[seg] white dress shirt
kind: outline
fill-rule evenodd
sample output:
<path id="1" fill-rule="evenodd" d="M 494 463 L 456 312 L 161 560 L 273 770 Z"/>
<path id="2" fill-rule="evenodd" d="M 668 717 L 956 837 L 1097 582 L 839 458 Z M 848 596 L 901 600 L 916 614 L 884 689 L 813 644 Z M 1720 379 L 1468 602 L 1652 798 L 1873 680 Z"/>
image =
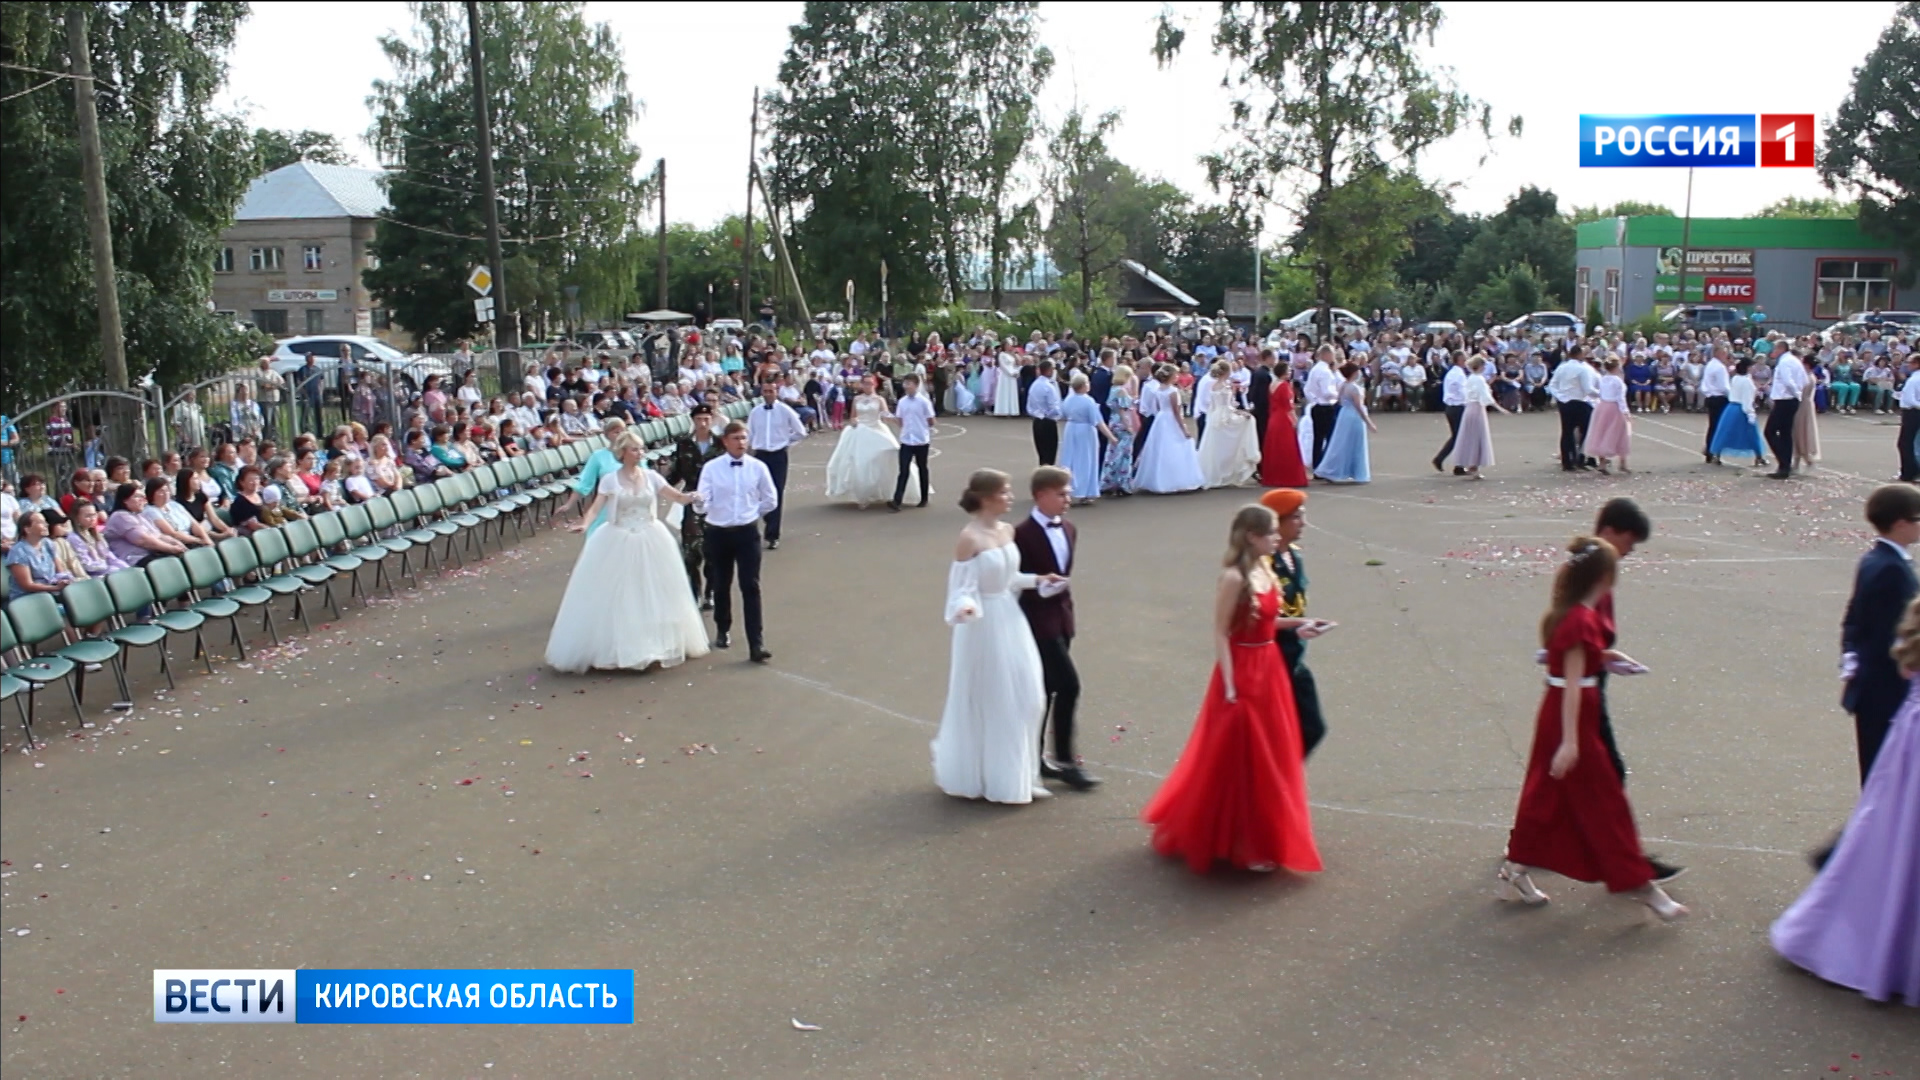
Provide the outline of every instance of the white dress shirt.
<path id="1" fill-rule="evenodd" d="M 1920 409 L 1920 370 L 1906 376 L 1899 395 L 1899 406 L 1903 409 Z"/>
<path id="2" fill-rule="evenodd" d="M 1216 381 L 1210 373 L 1201 377 L 1195 385 L 1193 398 L 1192 413 L 1195 417 L 1201 417 L 1207 415 L 1212 389 Z"/>
<path id="3" fill-rule="evenodd" d="M 1717 356 L 1707 362 L 1700 377 L 1699 386 L 1702 397 L 1728 397 L 1730 386 L 1728 368 Z"/>
<path id="4" fill-rule="evenodd" d="M 1332 406 L 1338 404 L 1342 380 L 1335 373 L 1329 364 L 1323 361 L 1316 361 L 1313 366 L 1305 383 L 1304 393 L 1309 406 Z"/>
<path id="5" fill-rule="evenodd" d="M 1030 417 L 1043 420 L 1058 420 L 1061 415 L 1060 407 L 1061 401 L 1057 383 L 1050 376 L 1041 376 L 1035 380 L 1028 394 L 1026 411 Z"/>
<path id="6" fill-rule="evenodd" d="M 1598 377 L 1591 366 L 1583 360 L 1569 359 L 1560 364 L 1555 370 L 1548 387 L 1550 396 L 1558 403 L 1593 400 L 1598 394 Z"/>
<path id="7" fill-rule="evenodd" d="M 1031 518 L 1042 527 L 1054 554 L 1057 571 L 1062 577 L 1069 573 L 1070 552 L 1068 542 L 1061 519 L 1047 516 L 1035 508 L 1030 511 Z"/>
<path id="8" fill-rule="evenodd" d="M 1620 376 L 1611 374 L 1600 377 L 1598 387 L 1598 397 L 1600 402 L 1613 407 L 1623 414 L 1629 412 L 1626 394 L 1626 384 Z"/>
<path id="9" fill-rule="evenodd" d="M 1784 351 L 1775 366 L 1769 393 L 1770 400 L 1799 400 L 1806 387 L 1808 378 L 1806 370 L 1799 358 L 1789 351 Z"/>
<path id="10" fill-rule="evenodd" d="M 1158 393 L 1160 385 L 1157 380 L 1150 378 L 1141 383 L 1140 393 L 1136 406 L 1139 416 L 1150 417 L 1158 413 L 1160 403 Z"/>
<path id="11" fill-rule="evenodd" d="M 747 455 L 736 458 L 727 453 L 706 463 L 700 474 L 697 490 L 704 500 L 707 522 L 712 527 L 731 528 L 752 525 L 779 505 L 779 498 L 770 472 L 764 462 Z"/>
<path id="12" fill-rule="evenodd" d="M 899 398 L 893 411 L 901 426 L 899 440 L 902 445 L 913 446 L 927 445 L 930 441 L 931 426 L 934 419 L 934 411 L 929 401 L 917 391 Z"/>
<path id="13" fill-rule="evenodd" d="M 1477 401 L 1484 406 L 1493 406 L 1495 402 L 1486 378 L 1479 374 L 1469 374 L 1462 382 L 1461 392 L 1461 404 Z M 1464 370 L 1456 367 L 1455 370 Z"/>
<path id="14" fill-rule="evenodd" d="M 749 446 L 753 451 L 781 452 L 805 438 L 806 431 L 796 412 L 783 402 L 769 403 L 763 400 L 754 405 L 748 419 Z"/>
<path id="15" fill-rule="evenodd" d="M 1443 379 L 1442 388 L 1443 406 L 1456 407 L 1464 406 L 1468 400 L 1466 386 L 1469 375 L 1463 366 L 1454 363 L 1448 370 Z"/>

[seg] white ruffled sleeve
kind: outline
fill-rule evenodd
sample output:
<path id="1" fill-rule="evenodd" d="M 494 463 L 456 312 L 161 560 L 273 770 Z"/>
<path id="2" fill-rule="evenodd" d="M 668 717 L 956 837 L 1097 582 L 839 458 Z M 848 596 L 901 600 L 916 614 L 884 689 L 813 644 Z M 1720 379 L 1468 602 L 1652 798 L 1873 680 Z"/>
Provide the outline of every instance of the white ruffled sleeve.
<path id="1" fill-rule="evenodd" d="M 956 561 L 951 565 L 944 619 L 950 625 L 957 625 L 977 619 L 981 616 L 981 604 L 978 588 L 978 572 L 976 564 L 977 558 L 964 561 Z"/>

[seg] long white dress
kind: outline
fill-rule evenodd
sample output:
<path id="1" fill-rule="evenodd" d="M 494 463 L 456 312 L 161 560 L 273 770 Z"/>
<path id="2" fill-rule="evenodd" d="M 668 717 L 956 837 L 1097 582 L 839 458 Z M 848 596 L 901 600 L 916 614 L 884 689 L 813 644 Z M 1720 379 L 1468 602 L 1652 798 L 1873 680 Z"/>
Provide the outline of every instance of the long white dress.
<path id="1" fill-rule="evenodd" d="M 1019 554 L 1012 542 L 951 565 L 945 619 L 953 627 L 948 691 L 941 723 L 931 745 L 935 782 L 948 795 L 1021 805 L 1046 792 L 1039 781 L 1039 735 L 1045 712 L 1044 677 L 1033 635 L 1017 601 L 1017 592 L 1037 586 L 1036 576 L 1019 572 Z"/>
<path id="2" fill-rule="evenodd" d="M 1181 410 L 1178 388 L 1170 385 L 1142 391 L 1157 394 L 1159 403 L 1155 421 L 1149 430 L 1136 464 L 1135 490 L 1168 493 L 1198 490 L 1205 482 L 1197 452 L 1190 437 L 1185 434 L 1178 418 Z"/>
<path id="3" fill-rule="evenodd" d="M 657 491 L 667 483 L 654 469 L 642 469 L 640 482 L 633 486 L 622 479 L 622 469 L 601 478 L 597 491 L 613 501 L 607 521 L 587 538 L 570 576 L 547 644 L 546 664 L 561 672 L 580 673 L 593 669 L 642 669 L 656 663 L 668 668 L 709 652 L 706 629 L 689 587 L 678 536 L 659 519 Z"/>
<path id="4" fill-rule="evenodd" d="M 843 429 L 827 467 L 826 496 L 830 499 L 849 499 L 861 507 L 890 500 L 898 468 L 898 439 L 882 420 L 884 402 L 877 397 L 867 396 L 854 400 L 854 422 Z"/>
<path id="5" fill-rule="evenodd" d="M 1016 358 L 1009 354 L 1001 353 L 997 361 L 998 378 L 995 388 L 993 415 L 1015 417 L 1025 415 L 1020 392 L 1020 367 Z"/>
<path id="6" fill-rule="evenodd" d="M 1258 468 L 1261 455 L 1252 415 L 1235 408 L 1232 382 L 1222 381 L 1215 384 L 1210 394 L 1206 416 L 1207 424 L 1200 440 L 1198 451 L 1205 488 L 1238 486 L 1250 480 Z"/>

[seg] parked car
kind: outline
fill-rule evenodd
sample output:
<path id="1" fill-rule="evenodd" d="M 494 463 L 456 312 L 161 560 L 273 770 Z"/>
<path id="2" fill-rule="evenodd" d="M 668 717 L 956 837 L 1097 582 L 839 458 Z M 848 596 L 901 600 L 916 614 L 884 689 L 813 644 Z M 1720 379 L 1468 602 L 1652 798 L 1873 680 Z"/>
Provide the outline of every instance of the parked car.
<path id="1" fill-rule="evenodd" d="M 1176 328 L 1178 321 L 1172 313 L 1161 311 L 1133 311 L 1124 316 L 1133 327 L 1135 333 L 1141 335 L 1150 332 L 1169 333 Z"/>
<path id="2" fill-rule="evenodd" d="M 604 350 L 631 353 L 636 346 L 633 337 L 624 330 L 582 330 L 576 332 L 573 339 L 578 347 L 590 352 Z"/>
<path id="3" fill-rule="evenodd" d="M 1897 330 L 1920 331 L 1920 311 L 1874 311 L 1857 313 L 1833 324 L 1821 332 L 1821 340 L 1825 343 L 1831 343 L 1835 334 L 1844 333 L 1853 338 L 1862 338 L 1868 330 L 1880 329 L 1883 333 Z"/>
<path id="4" fill-rule="evenodd" d="M 1414 335 L 1433 335 L 1439 337 L 1460 332 L 1460 326 L 1455 322 L 1443 320 L 1434 320 L 1413 325 L 1408 328 L 1407 333 Z"/>
<path id="5" fill-rule="evenodd" d="M 708 325 L 708 331 L 716 336 L 730 334 L 738 336 L 744 336 L 746 325 L 744 321 L 738 318 L 721 318 L 711 320 Z"/>
<path id="6" fill-rule="evenodd" d="M 825 338 L 837 340 L 845 336 L 849 328 L 845 314 L 835 311 L 814 313 L 810 330 L 810 338 Z"/>
<path id="7" fill-rule="evenodd" d="M 380 371 L 390 384 L 415 390 L 429 375 L 438 374 L 445 380 L 453 375 L 452 366 L 442 357 L 403 353 L 377 338 L 351 335 L 295 336 L 279 341 L 270 364 L 281 375 L 291 377 L 303 367 L 308 355 L 312 355 L 318 368 L 330 375 L 339 367 L 342 345 L 350 350 L 353 366 Z"/>
<path id="8" fill-rule="evenodd" d="M 1522 334 L 1537 333 L 1549 337 L 1584 336 L 1586 328 L 1583 320 L 1571 313 L 1558 311 L 1541 311 L 1527 314 L 1503 324 L 1508 331 Z"/>
<path id="9" fill-rule="evenodd" d="M 1336 307 L 1331 309 L 1331 315 L 1334 333 L 1346 332 L 1351 333 L 1355 332 L 1364 333 L 1369 329 L 1365 319 L 1346 309 Z M 1283 321 L 1278 325 L 1289 330 L 1312 330 L 1316 328 L 1319 308 L 1308 308 Z"/>
<path id="10" fill-rule="evenodd" d="M 1661 317 L 1662 323 L 1674 329 L 1715 330 L 1731 331 L 1745 327 L 1748 321 L 1745 312 L 1737 308 L 1715 305 L 1679 305 Z"/>

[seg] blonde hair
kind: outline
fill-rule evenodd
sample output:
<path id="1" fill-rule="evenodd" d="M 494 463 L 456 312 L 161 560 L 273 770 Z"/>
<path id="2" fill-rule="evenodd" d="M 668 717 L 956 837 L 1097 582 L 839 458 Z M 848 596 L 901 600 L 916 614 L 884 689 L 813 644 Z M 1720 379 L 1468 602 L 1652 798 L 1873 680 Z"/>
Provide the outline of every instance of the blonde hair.
<path id="1" fill-rule="evenodd" d="M 1121 364 L 1113 369 L 1113 381 L 1116 383 L 1124 383 L 1131 382 L 1134 377 L 1134 372 L 1131 366 L 1126 364 Z"/>
<path id="2" fill-rule="evenodd" d="M 1084 373 L 1076 372 L 1070 380 L 1070 389 L 1078 391 L 1087 391 L 1090 387 L 1090 380 Z"/>
<path id="3" fill-rule="evenodd" d="M 1259 504 L 1246 505 L 1237 512 L 1230 525 L 1227 549 L 1221 566 L 1238 570 L 1242 578 L 1239 608 L 1251 606 L 1253 592 L 1252 585 L 1253 572 L 1260 566 L 1265 556 L 1254 547 L 1252 541 L 1255 536 L 1271 535 L 1278 529 L 1278 516 L 1270 509 Z"/>
<path id="4" fill-rule="evenodd" d="M 1896 630 L 1896 642 L 1891 651 L 1891 655 L 1902 671 L 1912 673 L 1920 672 L 1920 597 L 1916 597 L 1908 606 Z"/>
<path id="5" fill-rule="evenodd" d="M 609 451 L 618 459 L 628 447 L 640 449 L 644 456 L 645 442 L 638 435 L 631 431 L 623 430 L 612 439 L 609 444 Z"/>
<path id="6" fill-rule="evenodd" d="M 1540 630 L 1542 647 L 1546 645 L 1565 616 L 1600 585 L 1611 583 L 1617 570 L 1618 556 L 1611 544 L 1597 537 L 1577 536 L 1567 546 L 1571 557 L 1556 570 L 1549 608 L 1543 617 Z"/>
<path id="7" fill-rule="evenodd" d="M 1230 366 L 1227 362 L 1223 361 L 1216 361 L 1209 369 L 1209 374 L 1216 379 L 1231 372 Z"/>
<path id="8" fill-rule="evenodd" d="M 979 511 L 988 498 L 997 495 L 1010 488 L 1010 476 L 996 469 L 981 469 L 975 471 L 970 477 L 966 488 L 958 501 L 960 508 L 971 514 Z"/>

